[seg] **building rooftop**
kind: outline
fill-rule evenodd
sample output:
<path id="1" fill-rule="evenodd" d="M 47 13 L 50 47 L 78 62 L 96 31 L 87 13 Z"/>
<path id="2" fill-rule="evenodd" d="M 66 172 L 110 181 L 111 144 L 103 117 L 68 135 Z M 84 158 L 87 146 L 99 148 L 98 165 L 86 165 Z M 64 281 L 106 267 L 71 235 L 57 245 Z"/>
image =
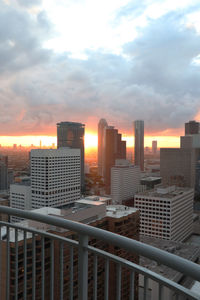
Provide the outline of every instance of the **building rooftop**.
<path id="1" fill-rule="evenodd" d="M 81 123 L 75 122 L 71 122 L 67 121 L 65 122 L 61 122 L 57 123 L 57 126 L 68 126 L 66 127 L 70 126 L 74 126 L 83 127 L 86 125 Z"/>
<path id="2" fill-rule="evenodd" d="M 163 186 L 163 185 L 151 190 L 147 190 L 143 192 L 136 194 L 136 196 L 144 196 L 161 198 L 165 198 L 171 199 L 176 197 L 184 193 L 193 190 L 190 188 L 185 187 L 167 186 Z"/>
<path id="3" fill-rule="evenodd" d="M 139 210 L 133 207 L 130 207 L 122 205 L 108 205 L 110 206 L 106 206 L 106 216 L 114 218 L 120 218 L 136 212 L 139 211 Z"/>
<path id="4" fill-rule="evenodd" d="M 171 253 L 192 261 L 194 262 L 200 255 L 200 247 L 193 244 L 186 243 L 182 243 L 169 240 L 165 240 L 151 237 L 144 236 L 140 236 L 140 241 L 147 244 L 160 249 Z M 167 278 L 177 282 L 180 278 L 180 273 L 179 273 L 173 269 L 170 268 L 163 265 L 158 265 L 156 262 L 146 258 L 142 257 L 140 257 L 140 262 L 141 266 L 145 267 Z"/>
<path id="5" fill-rule="evenodd" d="M 94 200 L 82 199 L 81 200 L 77 200 L 76 203 L 81 204 L 92 205 L 96 206 L 103 205 L 103 202 Z"/>
<path id="6" fill-rule="evenodd" d="M 116 158 L 114 167 L 124 167 L 133 166 L 129 160 L 123 159 L 117 159 Z"/>
<path id="7" fill-rule="evenodd" d="M 148 181 L 151 182 L 155 181 L 160 180 L 163 178 L 161 177 L 156 177 L 150 176 L 148 177 L 144 177 L 140 180 L 144 181 Z"/>
<path id="8" fill-rule="evenodd" d="M 45 157 L 47 156 L 51 158 L 51 157 L 58 156 L 63 157 L 61 156 L 75 155 L 79 155 L 80 153 L 80 149 L 74 148 L 65 147 L 61 147 L 57 149 L 32 149 L 31 152 L 31 158 L 40 157 Z"/>
<path id="9" fill-rule="evenodd" d="M 8 202 L 10 200 L 3 198 L 0 197 L 0 205 L 3 203 Z"/>
<path id="10" fill-rule="evenodd" d="M 63 210 L 57 208 L 49 207 L 43 207 L 36 209 L 32 210 L 32 212 L 38 213 L 44 215 L 53 215 L 57 216 L 61 215 L 61 211 Z"/>

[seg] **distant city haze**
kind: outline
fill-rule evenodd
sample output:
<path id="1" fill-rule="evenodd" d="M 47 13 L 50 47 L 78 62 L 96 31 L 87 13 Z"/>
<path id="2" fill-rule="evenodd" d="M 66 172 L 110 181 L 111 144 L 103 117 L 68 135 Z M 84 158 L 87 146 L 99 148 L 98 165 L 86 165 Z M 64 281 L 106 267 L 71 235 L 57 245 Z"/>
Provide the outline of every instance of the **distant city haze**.
<path id="1" fill-rule="evenodd" d="M 52 135 L 44 135 L 42 136 L 0 136 L 0 144 L 3 146 L 11 146 L 14 144 L 25 146 L 29 146 L 32 144 L 39 147 L 40 145 L 40 141 L 42 141 L 42 146 L 50 147 L 53 143 L 57 146 L 57 137 Z M 180 139 L 179 136 L 145 136 L 144 141 L 144 146 L 146 146 L 151 147 L 152 143 L 152 140 L 157 140 L 158 142 L 158 148 L 163 147 L 179 147 L 180 143 Z M 87 131 L 87 127 L 86 129 L 85 138 L 85 148 L 86 152 L 90 150 L 91 149 L 97 149 L 98 141 L 98 139 L 97 132 Z M 128 135 L 121 131 L 123 136 L 122 139 L 127 141 L 127 147 L 133 147 L 134 145 L 134 136 Z"/>
<path id="2" fill-rule="evenodd" d="M 53 144 L 57 145 L 57 137 L 52 135 L 45 135 L 41 136 L 0 136 L 0 142 L 1 146 L 13 146 L 13 144 L 15 144 L 25 146 L 29 146 L 32 144 L 39 147 L 40 145 L 40 141 L 42 141 L 42 146 L 49 147 Z M 152 143 L 152 140 L 157 140 L 158 142 L 158 148 L 163 147 L 179 147 L 180 145 L 180 137 L 178 136 L 145 136 L 144 139 L 144 146 L 146 146 L 151 147 Z M 87 131 L 87 127 L 86 129 L 85 138 L 85 148 L 86 152 L 91 150 L 89 149 L 95 150 L 97 149 L 98 141 L 98 139 L 97 132 Z M 126 141 L 127 141 L 127 147 L 130 148 L 134 146 L 134 136 L 128 135 L 127 135 L 121 131 L 122 133 L 122 139 Z"/>

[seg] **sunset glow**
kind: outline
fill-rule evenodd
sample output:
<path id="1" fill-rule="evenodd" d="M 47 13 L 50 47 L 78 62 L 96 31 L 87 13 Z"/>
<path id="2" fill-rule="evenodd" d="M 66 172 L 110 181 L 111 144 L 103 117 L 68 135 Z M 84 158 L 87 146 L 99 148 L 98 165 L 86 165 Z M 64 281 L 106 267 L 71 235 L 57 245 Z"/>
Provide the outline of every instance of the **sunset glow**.
<path id="1" fill-rule="evenodd" d="M 85 147 L 86 151 L 92 148 L 96 149 L 98 145 L 98 137 L 96 133 L 88 132 L 86 132 L 85 135 Z"/>
<path id="2" fill-rule="evenodd" d="M 1 146 L 7 146 L 12 147 L 14 143 L 15 144 L 20 145 L 27 147 L 33 145 L 37 147 L 41 146 L 40 145 L 40 140 L 43 147 L 52 147 L 53 143 L 56 147 L 57 145 L 57 137 L 55 136 L 49 136 L 45 135 L 43 136 L 1 136 L 0 138 L 0 142 Z M 144 146 L 147 147 L 151 147 L 152 143 L 153 140 L 157 140 L 159 149 L 161 147 L 179 147 L 180 145 L 180 137 L 178 136 L 145 136 L 144 142 Z M 86 130 L 85 137 L 85 149 L 86 153 L 88 151 L 97 149 L 98 143 L 98 138 L 97 133 L 89 131 L 87 132 Z M 133 136 L 123 135 L 122 139 L 126 141 L 127 143 L 127 148 L 135 147 L 134 146 L 134 138 Z"/>

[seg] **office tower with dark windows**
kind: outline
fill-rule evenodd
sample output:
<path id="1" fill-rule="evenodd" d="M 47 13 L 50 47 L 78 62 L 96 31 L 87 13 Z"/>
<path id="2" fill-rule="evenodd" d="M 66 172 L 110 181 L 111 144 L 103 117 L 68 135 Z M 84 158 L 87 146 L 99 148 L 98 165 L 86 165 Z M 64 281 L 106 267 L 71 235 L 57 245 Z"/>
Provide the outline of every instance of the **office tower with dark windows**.
<path id="1" fill-rule="evenodd" d="M 200 133 L 200 125 L 198 121 L 197 123 L 194 119 L 193 121 L 189 121 L 188 123 L 185 123 L 185 135 L 197 134 Z"/>
<path id="2" fill-rule="evenodd" d="M 134 122 L 134 127 L 135 145 L 135 165 L 139 165 L 142 172 L 143 170 L 144 172 L 144 121 L 142 120 L 137 120 L 135 121 Z"/>
<path id="3" fill-rule="evenodd" d="M 121 134 L 119 134 L 117 129 L 116 129 L 112 126 L 107 126 L 104 131 L 104 158 L 103 169 L 103 173 L 106 189 L 106 193 L 110 195 L 111 181 L 111 169 L 115 164 L 115 160 L 118 159 L 126 159 L 126 142 L 121 140 Z"/>
<path id="4" fill-rule="evenodd" d="M 103 168 L 104 152 L 104 131 L 105 129 L 108 125 L 105 119 L 101 119 L 98 124 L 98 174 L 101 176 L 103 176 Z"/>
<path id="5" fill-rule="evenodd" d="M 152 142 L 152 154 L 154 154 L 154 156 L 157 152 L 157 141 L 155 140 L 153 141 Z"/>
<path id="6" fill-rule="evenodd" d="M 81 191 L 84 192 L 84 143 L 85 125 L 80 123 L 72 122 L 59 122 L 61 123 L 57 123 L 57 148 L 65 147 L 69 147 L 75 149 L 80 149 L 81 157 Z"/>

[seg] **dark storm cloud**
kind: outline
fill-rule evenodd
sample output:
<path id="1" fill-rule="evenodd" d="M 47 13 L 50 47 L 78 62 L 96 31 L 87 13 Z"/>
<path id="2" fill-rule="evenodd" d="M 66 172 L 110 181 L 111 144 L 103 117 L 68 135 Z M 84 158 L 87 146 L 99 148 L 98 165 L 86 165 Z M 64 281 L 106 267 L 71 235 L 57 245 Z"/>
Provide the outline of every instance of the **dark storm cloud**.
<path id="1" fill-rule="evenodd" d="M 200 66 L 193 64 L 193 60 L 200 52 L 200 38 L 194 29 L 185 27 L 183 23 L 184 17 L 176 13 L 166 15 L 156 20 L 149 20 L 149 25 L 140 31 L 138 38 L 124 46 L 122 55 L 106 54 L 100 51 L 87 51 L 88 60 L 71 59 L 65 54 L 54 54 L 42 48 L 42 43 L 51 29 L 44 12 L 34 18 L 24 12 L 5 6 L 0 2 L 0 74 L 1 78 L 0 101 L 0 134 L 39 134 L 56 133 L 56 122 L 68 120 L 86 122 L 94 117 L 98 118 L 105 117 L 111 123 L 122 129 L 131 132 L 133 119 L 145 119 L 146 132 L 182 127 L 184 122 L 194 118 L 200 107 Z M 8 20 L 12 20 L 12 26 L 6 27 Z M 3 25 L 6 30 L 1 30 Z"/>

